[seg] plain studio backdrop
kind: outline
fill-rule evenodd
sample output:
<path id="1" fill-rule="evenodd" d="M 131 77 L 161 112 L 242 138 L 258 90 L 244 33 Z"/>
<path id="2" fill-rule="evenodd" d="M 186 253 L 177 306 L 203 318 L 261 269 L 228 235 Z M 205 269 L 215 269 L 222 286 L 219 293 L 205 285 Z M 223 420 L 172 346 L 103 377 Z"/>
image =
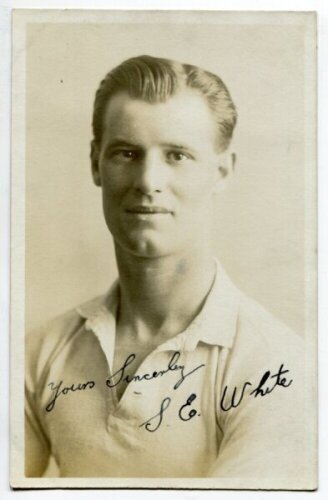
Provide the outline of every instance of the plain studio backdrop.
<path id="1" fill-rule="evenodd" d="M 218 74 L 227 85 L 238 110 L 239 118 L 234 138 L 234 147 L 237 154 L 236 172 L 227 190 L 218 195 L 216 204 L 215 251 L 227 271 L 239 287 L 300 334 L 304 334 L 305 283 L 304 240 L 305 152 L 304 67 L 304 26 L 292 24 L 219 24 L 218 12 L 206 17 L 195 13 L 193 22 L 183 22 L 183 13 L 152 17 L 149 12 L 146 21 L 131 22 L 126 15 L 126 22 L 86 23 L 37 23 L 28 25 L 26 45 L 26 326 L 28 330 L 90 298 L 105 292 L 117 274 L 112 242 L 102 215 L 101 191 L 93 185 L 90 169 L 89 154 L 92 108 L 95 92 L 100 81 L 109 70 L 127 58 L 143 54 L 175 59 L 200 66 Z"/>

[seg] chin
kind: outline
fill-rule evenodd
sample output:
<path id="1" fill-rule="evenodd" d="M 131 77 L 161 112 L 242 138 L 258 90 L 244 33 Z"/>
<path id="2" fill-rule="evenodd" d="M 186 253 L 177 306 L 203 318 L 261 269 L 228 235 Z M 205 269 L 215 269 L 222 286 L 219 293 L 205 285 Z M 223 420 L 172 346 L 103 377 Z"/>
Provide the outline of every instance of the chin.
<path id="1" fill-rule="evenodd" d="M 150 242 L 138 242 L 130 245 L 128 250 L 136 256 L 142 258 L 159 258 L 167 256 L 170 252 L 168 250 L 161 247 Z"/>
<path id="2" fill-rule="evenodd" d="M 137 257 L 144 258 L 158 258 L 165 257 L 174 253 L 173 245 L 171 246 L 167 244 L 169 242 L 160 241 L 160 238 L 150 238 L 140 237 L 138 238 L 130 238 L 123 241 L 119 242 L 119 246 L 126 252 L 133 254 Z"/>

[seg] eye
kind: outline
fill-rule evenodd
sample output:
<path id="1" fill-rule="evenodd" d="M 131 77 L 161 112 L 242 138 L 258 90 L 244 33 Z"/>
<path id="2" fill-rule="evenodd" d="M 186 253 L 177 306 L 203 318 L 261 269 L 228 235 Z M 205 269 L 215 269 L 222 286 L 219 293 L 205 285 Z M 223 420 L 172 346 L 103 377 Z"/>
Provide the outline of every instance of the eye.
<path id="1" fill-rule="evenodd" d="M 140 157 L 140 153 L 138 150 L 124 149 L 118 149 L 110 152 L 109 157 L 109 158 L 117 161 L 126 162 L 130 162 L 138 160 Z"/>
<path id="2" fill-rule="evenodd" d="M 176 163 L 182 163 L 192 159 L 191 155 L 188 154 L 180 151 L 169 151 L 167 154 L 169 161 Z"/>

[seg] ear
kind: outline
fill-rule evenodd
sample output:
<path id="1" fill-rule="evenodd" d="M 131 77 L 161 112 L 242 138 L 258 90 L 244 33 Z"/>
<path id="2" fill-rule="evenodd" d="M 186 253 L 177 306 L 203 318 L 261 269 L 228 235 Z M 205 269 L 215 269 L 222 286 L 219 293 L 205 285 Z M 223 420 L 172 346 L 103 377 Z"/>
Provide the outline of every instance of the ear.
<path id="1" fill-rule="evenodd" d="M 218 172 L 217 180 L 215 188 L 215 192 L 217 192 L 226 189 L 228 179 L 230 179 L 235 170 L 236 158 L 236 153 L 229 150 L 226 150 L 218 155 L 218 159 L 217 174 Z"/>
<path id="2" fill-rule="evenodd" d="M 93 180 L 96 186 L 101 186 L 101 178 L 99 168 L 99 147 L 96 143 L 95 140 L 92 140 L 91 145 L 90 157 L 91 159 L 92 174 Z"/>

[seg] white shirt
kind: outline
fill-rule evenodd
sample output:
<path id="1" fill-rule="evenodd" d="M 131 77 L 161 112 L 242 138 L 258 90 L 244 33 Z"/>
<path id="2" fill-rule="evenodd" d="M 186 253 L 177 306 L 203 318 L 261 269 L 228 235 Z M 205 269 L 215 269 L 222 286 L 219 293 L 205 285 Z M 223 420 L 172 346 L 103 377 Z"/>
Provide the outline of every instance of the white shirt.
<path id="1" fill-rule="evenodd" d="M 306 403 L 303 393 L 304 350 L 302 340 L 255 302 L 238 290 L 219 265 L 216 279 L 201 311 L 184 331 L 159 346 L 143 361 L 129 384 L 124 381 L 124 370 L 114 376 L 112 371 L 119 290 L 118 281 L 114 284 L 109 293 L 65 314 L 26 338 L 26 395 L 27 435 L 33 435 L 26 442 L 26 463 L 31 469 L 38 453 L 51 453 L 55 458 L 62 477 L 255 477 L 273 480 L 272 487 L 277 487 L 277 480 L 296 477 L 307 478 L 305 417 Z M 127 385 L 122 397 L 118 402 L 115 386 L 118 382 Z M 231 397 L 235 388 L 235 407 L 231 406 Z M 263 376 L 269 378 L 260 386 Z M 266 388 L 272 392 L 263 395 Z"/>

